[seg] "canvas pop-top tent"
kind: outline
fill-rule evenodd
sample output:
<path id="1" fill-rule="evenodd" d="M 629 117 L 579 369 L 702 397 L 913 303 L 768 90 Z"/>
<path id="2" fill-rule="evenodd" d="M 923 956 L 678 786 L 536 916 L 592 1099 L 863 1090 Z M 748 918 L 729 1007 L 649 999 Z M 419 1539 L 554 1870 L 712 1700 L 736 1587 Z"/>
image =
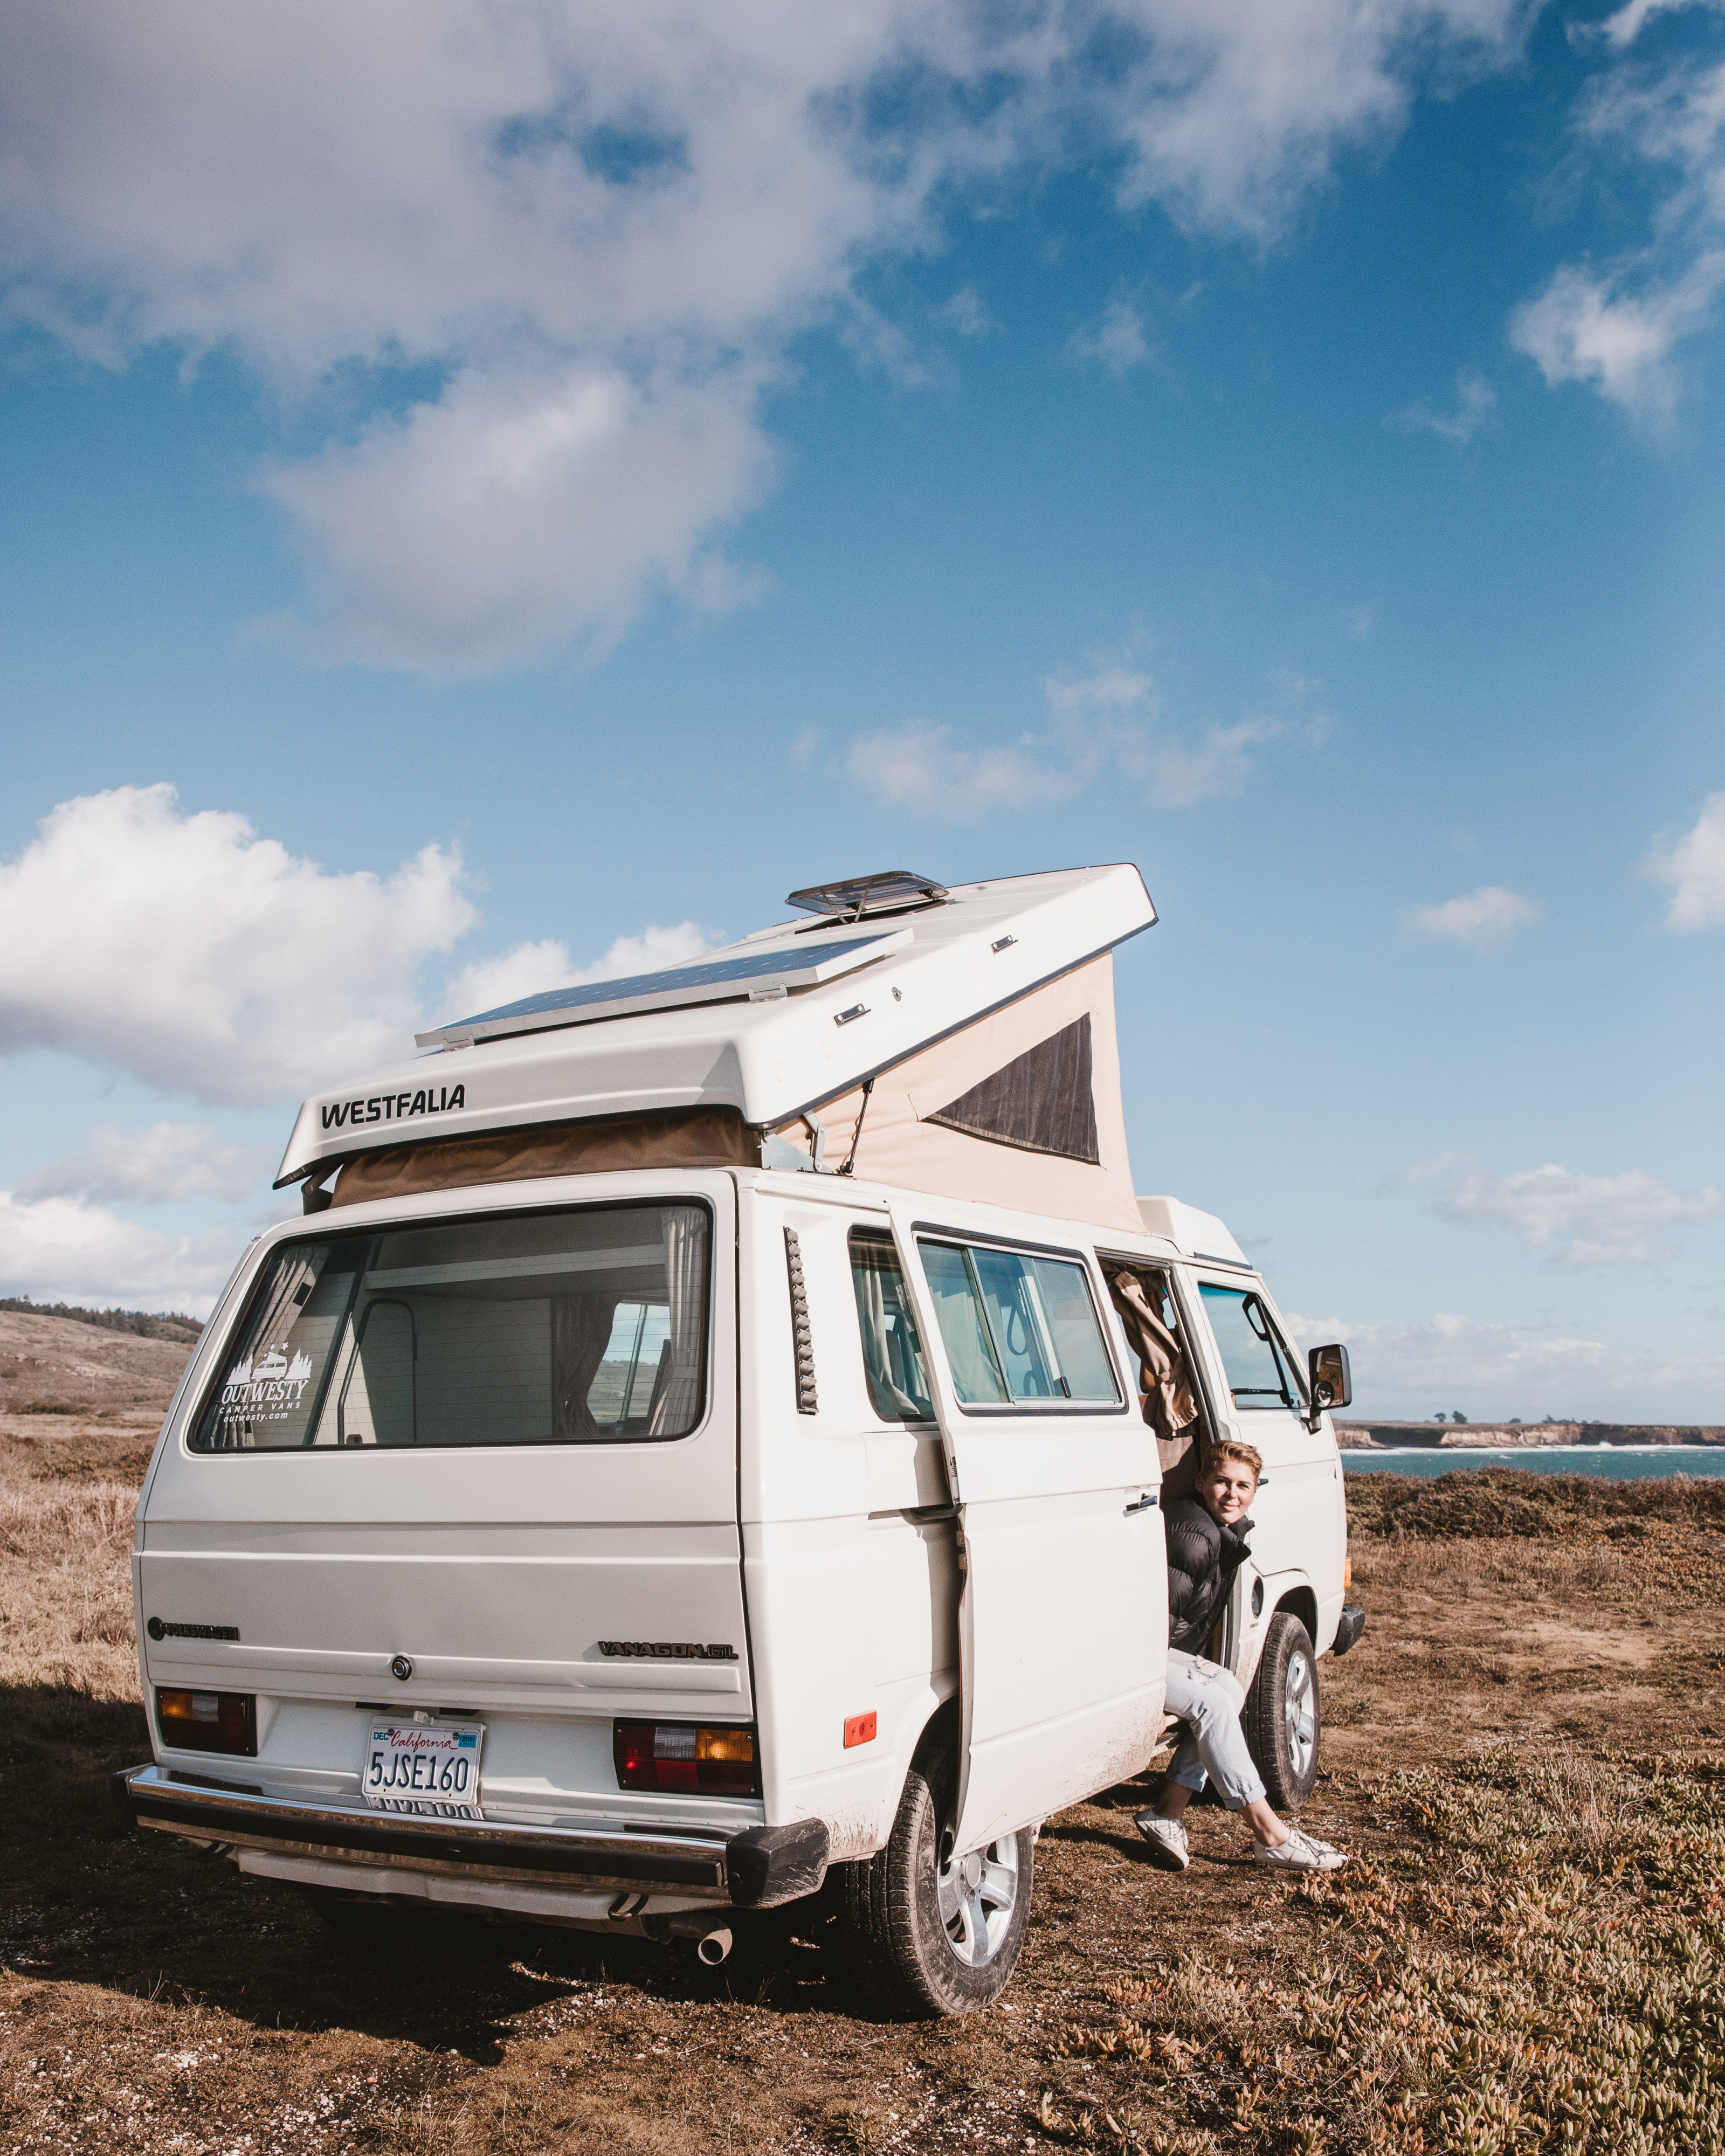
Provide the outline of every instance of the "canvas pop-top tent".
<path id="1" fill-rule="evenodd" d="M 1111 949 L 1157 919 L 1137 869 L 1127 864 L 1008 878 L 947 889 L 900 870 L 792 894 L 806 914 L 658 973 L 554 989 L 421 1034 L 422 1055 L 303 1104 L 276 1184 L 304 1182 L 307 1210 L 415 1192 L 531 1177 L 630 1168 L 747 1165 L 824 1172 L 1120 1228 L 1140 1228 L 1125 1138 L 1112 998 Z"/>

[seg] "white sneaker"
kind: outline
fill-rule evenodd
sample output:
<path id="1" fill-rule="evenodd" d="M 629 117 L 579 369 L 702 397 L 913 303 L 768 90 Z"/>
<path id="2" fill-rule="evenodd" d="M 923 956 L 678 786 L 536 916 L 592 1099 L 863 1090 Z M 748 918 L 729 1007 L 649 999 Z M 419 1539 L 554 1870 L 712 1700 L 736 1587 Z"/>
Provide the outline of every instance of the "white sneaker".
<path id="1" fill-rule="evenodd" d="M 1257 1863 L 1305 1871 L 1332 1871 L 1341 1869 L 1349 1861 L 1346 1854 L 1294 1827 L 1284 1842 L 1272 1848 L 1259 1843 L 1255 1851 Z"/>
<path id="2" fill-rule="evenodd" d="M 1134 1822 L 1147 1842 L 1152 1861 L 1161 1867 L 1178 1872 L 1189 1868 L 1190 1861 L 1187 1832 L 1181 1822 L 1166 1818 L 1148 1809 L 1137 1815 Z"/>

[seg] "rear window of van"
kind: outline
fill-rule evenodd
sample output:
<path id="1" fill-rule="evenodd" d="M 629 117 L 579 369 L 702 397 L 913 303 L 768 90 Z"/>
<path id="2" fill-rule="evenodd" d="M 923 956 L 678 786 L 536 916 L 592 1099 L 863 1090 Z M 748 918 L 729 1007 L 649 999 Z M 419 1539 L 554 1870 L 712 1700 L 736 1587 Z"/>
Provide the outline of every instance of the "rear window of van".
<path id="1" fill-rule="evenodd" d="M 193 1451 L 380 1447 L 403 1448 L 651 1441 L 686 1435 L 699 1422 L 704 1406 L 710 1231 L 706 1208 L 696 1204 L 596 1208 L 479 1219 L 291 1242 L 276 1250 L 254 1290 L 223 1372 L 189 1441 Z"/>

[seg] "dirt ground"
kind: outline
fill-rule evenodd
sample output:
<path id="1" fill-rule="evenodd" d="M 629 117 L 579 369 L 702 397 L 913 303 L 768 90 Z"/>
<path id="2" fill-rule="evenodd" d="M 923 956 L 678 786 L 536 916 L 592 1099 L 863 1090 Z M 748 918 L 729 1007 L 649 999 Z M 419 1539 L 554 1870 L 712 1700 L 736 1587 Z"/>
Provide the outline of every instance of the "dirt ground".
<path id="1" fill-rule="evenodd" d="M 130 1641 L 129 1512 L 151 1430 L 117 1409 L 105 1419 L 0 1415 L 0 2149 L 221 2152 L 439 2152 L 1034 2149 L 1060 2145 L 1137 2151 L 1714 2150 L 1725 2143 L 1717 2067 L 1722 2023 L 1725 1483 L 1595 1486 L 1512 1474 L 1354 1480 L 1354 1594 L 1370 1614 L 1359 1648 L 1324 1665 L 1325 1770 L 1305 1820 L 1356 1857 L 1333 1887 L 1265 1878 L 1242 1827 L 1218 1809 L 1193 1810 L 1194 1868 L 1176 1877 L 1150 1868 L 1131 1819 L 1156 1785 L 1153 1774 L 1048 1821 L 1038 1845 L 1034 1912 L 1020 1969 L 996 2010 L 963 2021 L 899 2027 L 869 2020 L 848 1989 L 819 1904 L 757 1918 L 721 1969 L 703 1970 L 691 1953 L 529 1928 L 450 1925 L 361 1941 L 332 1933 L 299 1897 L 125 1825 L 108 1800 L 108 1773 L 148 1756 Z"/>

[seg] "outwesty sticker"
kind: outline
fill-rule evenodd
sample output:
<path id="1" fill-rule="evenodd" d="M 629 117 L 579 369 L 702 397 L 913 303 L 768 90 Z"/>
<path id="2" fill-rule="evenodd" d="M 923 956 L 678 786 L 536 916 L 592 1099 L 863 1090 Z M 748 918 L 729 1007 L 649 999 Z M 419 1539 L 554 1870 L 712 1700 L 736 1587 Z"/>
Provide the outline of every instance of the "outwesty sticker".
<path id="1" fill-rule="evenodd" d="M 320 1111 L 324 1132 L 455 1111 L 465 1107 L 465 1084 L 442 1086 L 395 1095 L 351 1099 L 323 1106 Z"/>
<path id="2" fill-rule="evenodd" d="M 290 1360 L 285 1347 L 271 1348 L 260 1355 L 244 1358 L 229 1368 L 218 1409 L 224 1420 L 244 1421 L 249 1425 L 285 1420 L 300 1409 L 313 1369 L 308 1355 L 296 1352 Z"/>

